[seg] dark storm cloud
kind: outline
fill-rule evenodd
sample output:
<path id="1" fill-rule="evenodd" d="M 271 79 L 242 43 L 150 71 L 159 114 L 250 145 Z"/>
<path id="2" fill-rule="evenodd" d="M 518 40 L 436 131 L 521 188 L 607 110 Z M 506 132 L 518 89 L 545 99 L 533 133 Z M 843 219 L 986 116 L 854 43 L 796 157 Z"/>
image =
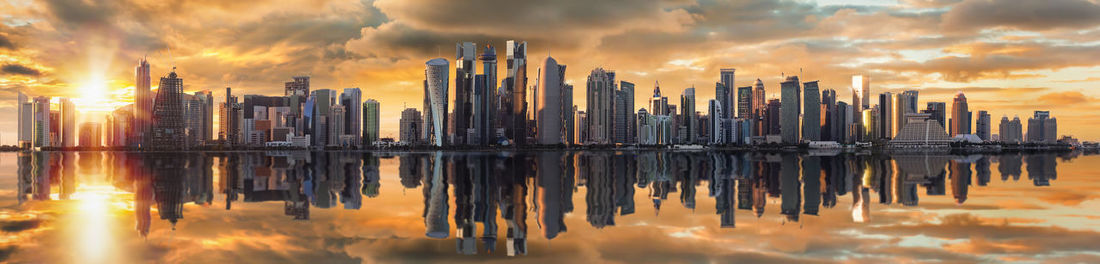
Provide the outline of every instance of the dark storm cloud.
<path id="1" fill-rule="evenodd" d="M 67 26 L 87 25 L 88 26 L 101 26 L 110 24 L 112 18 L 117 14 L 116 10 L 117 6 L 112 5 L 113 1 L 93 2 L 78 0 L 47 0 L 46 3 L 49 10 L 52 14 L 54 18 L 62 22 Z"/>
<path id="2" fill-rule="evenodd" d="M 16 49 L 15 44 L 6 36 L 2 34 L 0 34 L 0 49 L 5 49 L 12 50 Z"/>
<path id="3" fill-rule="evenodd" d="M 494 29 L 528 35 L 533 33 L 564 32 L 571 30 L 599 30 L 603 28 L 613 28 L 628 23 L 650 19 L 662 12 L 663 2 L 658 0 L 620 0 L 598 1 L 581 0 L 549 1 L 482 0 L 468 1 L 433 0 L 412 1 L 379 1 L 374 4 L 394 18 L 416 26 L 440 29 L 465 29 L 480 28 L 484 30 Z M 540 30 L 544 32 L 523 32 L 527 30 Z"/>
<path id="4" fill-rule="evenodd" d="M 16 75 L 37 76 L 41 76 L 42 72 L 36 69 L 18 64 L 6 64 L 0 67 L 0 72 L 8 74 Z"/>
<path id="5" fill-rule="evenodd" d="M 1100 23 L 1100 4 L 1083 0 L 1046 0 L 1042 1 L 1020 0 L 969 0 L 951 7 L 951 11 L 945 14 L 944 28 L 950 30 L 978 30 L 986 28 L 1001 27 L 1038 31 L 1062 28 L 1090 28 Z"/>

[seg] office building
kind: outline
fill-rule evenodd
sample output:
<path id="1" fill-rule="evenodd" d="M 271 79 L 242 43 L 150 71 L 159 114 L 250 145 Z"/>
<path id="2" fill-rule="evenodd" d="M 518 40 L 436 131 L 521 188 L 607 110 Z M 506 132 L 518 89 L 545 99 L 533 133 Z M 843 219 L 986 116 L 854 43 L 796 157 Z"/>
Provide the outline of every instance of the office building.
<path id="1" fill-rule="evenodd" d="M 766 107 L 766 102 L 765 98 L 766 98 L 764 83 L 760 79 L 756 79 L 753 86 L 753 97 L 752 102 L 753 108 L 757 112 L 762 112 Z"/>
<path id="2" fill-rule="evenodd" d="M 443 146 L 446 139 L 447 132 L 446 125 L 448 121 L 447 116 L 448 103 L 447 102 L 449 78 L 449 62 L 443 58 L 436 58 L 426 62 L 424 89 L 424 117 L 423 121 L 425 125 L 424 133 L 424 138 L 425 142 L 436 146 Z"/>
<path id="3" fill-rule="evenodd" d="M 78 117 L 76 113 L 77 113 L 75 106 L 71 100 L 67 98 L 60 98 L 59 101 L 61 123 L 59 127 L 61 136 L 61 147 L 72 147 L 76 146 L 76 121 Z"/>
<path id="4" fill-rule="evenodd" d="M 504 129 L 505 137 L 511 140 L 515 145 L 522 145 L 526 144 L 527 96 L 527 77 L 526 73 L 527 61 L 527 43 L 510 40 L 506 42 L 507 70 L 507 76 L 502 82 L 499 94 L 500 100 L 499 104 L 501 108 L 500 124 Z"/>
<path id="5" fill-rule="evenodd" d="M 100 123 L 94 122 L 87 122 L 81 124 L 80 129 L 79 145 L 82 147 L 89 147 L 93 148 L 102 146 L 101 142 L 102 138 L 102 128 Z"/>
<path id="6" fill-rule="evenodd" d="M 975 125 L 976 135 L 984 141 L 991 141 L 991 120 L 990 116 L 987 111 L 979 110 Z"/>
<path id="7" fill-rule="evenodd" d="M 1034 111 L 1033 117 L 1028 119 L 1027 142 L 1034 143 L 1046 143 L 1048 144 L 1057 142 L 1057 119 L 1051 116 L 1049 111 Z"/>
<path id="8" fill-rule="evenodd" d="M 926 109 L 922 112 L 930 114 L 932 119 L 938 122 L 941 127 L 947 127 L 946 122 L 946 102 L 928 102 Z"/>
<path id="9" fill-rule="evenodd" d="M 613 107 L 615 88 L 608 71 L 601 68 L 596 68 L 588 75 L 586 83 L 586 109 L 588 133 L 589 144 L 612 144 L 613 126 L 613 117 L 614 111 Z"/>
<path id="10" fill-rule="evenodd" d="M 143 146 L 148 143 L 149 134 L 151 130 L 152 126 L 153 105 L 154 99 L 150 89 L 151 85 L 150 65 L 145 58 L 142 58 L 135 70 L 134 119 L 134 131 L 132 136 L 135 138 L 132 145 Z"/>
<path id="11" fill-rule="evenodd" d="M 839 116 L 837 113 L 837 107 L 836 94 L 835 90 L 829 89 L 821 90 L 821 101 L 822 101 L 820 109 L 821 113 L 821 141 L 830 141 L 843 142 L 840 136 L 842 132 L 838 130 L 842 127 L 838 124 L 839 120 Z"/>
<path id="12" fill-rule="evenodd" d="M 399 141 L 409 145 L 415 145 L 421 142 L 420 139 L 422 133 L 421 130 L 423 125 L 420 111 L 414 108 L 407 108 L 402 111 L 399 128 Z M 369 102 L 373 100 L 368 100 Z"/>
<path id="13" fill-rule="evenodd" d="M 184 139 L 187 146 L 196 146 L 205 144 L 211 137 L 213 115 L 212 110 L 213 99 L 210 91 L 200 91 L 193 94 L 182 94 L 184 118 Z"/>
<path id="14" fill-rule="evenodd" d="M 548 56 L 539 70 L 537 85 L 536 120 L 537 132 L 536 136 L 537 144 L 547 145 L 560 144 L 564 143 L 563 131 L 564 126 L 563 121 L 567 119 L 563 116 L 562 101 L 562 92 L 565 79 L 565 74 L 566 66 L 558 64 L 553 58 Z M 592 113 L 588 113 L 589 125 L 591 126 Z M 598 130 L 588 127 L 589 133 Z M 588 100 L 592 100 L 591 96 Z"/>
<path id="15" fill-rule="evenodd" d="M 341 134 L 350 136 L 353 146 L 358 146 L 363 142 L 361 138 L 363 134 L 362 130 L 363 113 L 362 91 L 358 88 L 344 88 L 340 96 L 340 105 L 343 106 L 345 112 L 343 120 L 344 128 Z"/>
<path id="16" fill-rule="evenodd" d="M 161 78 L 153 109 L 151 137 L 151 143 L 149 147 L 154 148 L 173 148 L 186 147 L 185 142 L 185 126 L 184 113 L 182 97 L 183 83 L 181 77 L 179 79 L 174 69 L 167 76 Z"/>
<path id="17" fill-rule="evenodd" d="M 476 83 L 476 46 L 473 42 L 456 43 L 455 85 L 455 96 L 453 110 L 453 144 L 460 145 L 469 144 L 467 137 L 470 133 L 469 129 L 473 128 L 474 116 L 474 91 Z"/>
<path id="18" fill-rule="evenodd" d="M 782 105 L 779 99 L 771 99 L 766 106 L 763 115 L 761 135 L 781 135 L 781 120 L 782 112 L 781 114 Z"/>
<path id="19" fill-rule="evenodd" d="M 1010 121 L 1007 116 L 1003 116 L 1000 122 L 999 127 L 999 131 L 1000 141 L 1004 143 L 1013 143 L 1017 144 L 1022 143 L 1024 139 L 1023 134 L 1023 129 L 1022 124 L 1020 119 L 1017 115 Z"/>
<path id="20" fill-rule="evenodd" d="M 725 89 L 725 94 L 720 95 L 719 99 L 722 104 L 722 109 L 727 109 L 723 118 L 731 119 L 736 117 L 740 114 L 735 112 L 737 108 L 738 96 L 739 95 L 735 94 L 736 90 L 735 75 L 736 69 L 732 68 L 724 68 L 720 70 L 720 80 L 722 85 Z"/>
<path id="21" fill-rule="evenodd" d="M 362 145 L 370 145 L 379 140 L 380 126 L 380 105 L 378 101 L 373 99 L 367 99 L 362 106 L 362 120 L 363 132 Z M 413 109 L 417 115 L 416 121 L 420 121 L 419 112 Z M 402 121 L 406 118 L 406 110 L 402 112 Z M 419 124 L 415 129 L 419 133 Z M 405 124 L 403 121 L 401 124 Z"/>
<path id="22" fill-rule="evenodd" d="M 797 76 L 788 76 L 781 84 L 781 122 L 780 127 L 783 144 L 796 144 L 800 143 L 800 137 L 801 131 L 800 127 L 801 105 L 802 100 L 801 95 L 801 87 Z"/>
<path id="23" fill-rule="evenodd" d="M 50 97 L 38 96 L 33 99 L 33 134 L 32 143 L 34 147 L 48 147 L 52 146 L 50 141 L 51 129 L 50 114 L 51 112 Z"/>
<path id="24" fill-rule="evenodd" d="M 971 134 L 971 122 L 969 117 L 970 113 L 968 109 L 967 99 L 964 94 L 959 92 L 953 100 L 952 112 L 950 123 L 950 127 L 951 127 L 949 135 L 953 137 L 962 134 Z"/>
<path id="25" fill-rule="evenodd" d="M 914 90 L 910 90 L 894 95 L 892 105 L 892 120 L 893 124 L 892 131 L 894 134 L 890 136 L 892 137 L 899 133 L 907 120 L 906 115 L 918 113 L 919 110 L 917 105 L 918 99 L 918 92 Z"/>
<path id="26" fill-rule="evenodd" d="M 22 91 L 18 91 L 16 106 L 17 108 L 17 145 L 22 148 L 32 145 L 33 141 L 34 125 L 34 105 Z"/>
<path id="27" fill-rule="evenodd" d="M 497 103 L 496 84 L 497 77 L 496 73 L 497 69 L 496 56 L 495 49 L 490 45 L 486 45 L 482 53 L 478 56 L 478 60 L 483 63 L 482 74 L 474 75 L 474 83 L 472 103 L 472 112 L 473 114 L 470 128 L 473 133 L 468 136 L 467 144 L 480 145 L 487 145 L 492 143 L 496 143 L 496 123 L 495 118 L 498 107 Z"/>
<path id="28" fill-rule="evenodd" d="M 614 136 L 613 143 L 632 143 L 635 141 L 636 127 L 634 105 L 634 84 L 630 82 L 621 81 L 618 88 L 615 93 L 613 122 Z"/>
<path id="29" fill-rule="evenodd" d="M 238 98 L 232 95 L 232 91 L 231 87 L 226 87 L 225 100 L 220 108 L 219 123 L 219 139 L 223 140 L 223 144 L 230 145 L 234 145 L 240 143 L 240 124 L 242 115 L 241 111 L 241 107 L 238 102 Z"/>
<path id="30" fill-rule="evenodd" d="M 869 101 L 869 96 L 871 95 L 870 86 L 870 77 L 862 75 L 853 75 L 852 78 L 852 92 L 853 96 L 852 103 L 853 108 L 858 111 L 861 111 L 870 107 Z"/>
<path id="31" fill-rule="evenodd" d="M 818 81 L 812 81 L 803 83 L 804 107 L 802 118 L 802 139 L 808 141 L 817 141 L 821 140 L 821 94 L 818 85 Z"/>
<path id="32" fill-rule="evenodd" d="M 684 133 L 680 133 L 680 143 L 685 144 L 694 144 L 698 143 L 698 134 L 695 113 L 695 91 L 694 87 L 683 89 L 683 91 L 680 99 L 680 111 L 679 126 Z"/>
<path id="33" fill-rule="evenodd" d="M 753 86 L 746 86 L 742 87 L 737 87 L 737 99 L 736 103 L 737 107 L 737 113 L 736 117 L 743 119 L 750 119 L 754 116 L 753 99 Z"/>
<path id="34" fill-rule="evenodd" d="M 721 123 L 723 118 L 722 117 L 721 104 L 718 100 L 714 99 L 710 99 L 708 102 L 708 126 L 709 143 L 718 145 L 726 143 L 720 135 L 724 134 L 723 133 Z"/>

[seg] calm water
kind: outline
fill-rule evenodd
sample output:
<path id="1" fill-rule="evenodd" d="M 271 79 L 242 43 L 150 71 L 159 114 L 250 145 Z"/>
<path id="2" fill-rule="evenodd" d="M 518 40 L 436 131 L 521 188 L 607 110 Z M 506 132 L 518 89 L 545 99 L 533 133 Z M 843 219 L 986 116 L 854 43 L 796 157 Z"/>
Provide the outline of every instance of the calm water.
<path id="1" fill-rule="evenodd" d="M 478 262 L 486 260 L 536 262 L 677 262 L 694 263 L 815 261 L 820 262 L 946 261 L 951 262 L 1100 262 L 1100 157 L 1074 154 L 948 155 L 779 154 L 651 151 L 545 152 L 444 152 L 350 153 L 338 152 L 255 152 L 162 154 L 106 152 L 0 154 L 0 258 L 12 262 L 79 263 L 176 262 L 198 263 L 285 262 L 332 263 L 355 262 Z"/>

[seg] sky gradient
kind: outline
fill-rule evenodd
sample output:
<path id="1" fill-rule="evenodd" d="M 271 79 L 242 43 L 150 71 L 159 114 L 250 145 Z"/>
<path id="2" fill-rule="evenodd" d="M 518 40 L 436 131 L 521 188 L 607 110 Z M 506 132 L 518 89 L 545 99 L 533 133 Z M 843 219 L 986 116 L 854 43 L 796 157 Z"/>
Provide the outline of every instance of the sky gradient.
<path id="1" fill-rule="evenodd" d="M 364 98 L 381 101 L 382 137 L 396 137 L 400 109 L 421 106 L 424 62 L 438 56 L 454 61 L 454 43 L 464 41 L 496 45 L 502 62 L 504 41 L 512 39 L 529 42 L 529 72 L 534 72 L 548 53 L 567 67 L 567 82 L 574 84 L 574 102 L 583 110 L 585 77 L 596 67 L 617 71 L 617 79 L 636 83 L 636 108 L 642 108 L 658 80 L 664 95 L 676 102 L 683 89 L 696 86 L 696 110 L 703 109 L 713 96 L 720 68 L 737 68 L 736 86 L 749 86 L 757 77 L 764 82 L 769 98 L 777 98 L 781 74 L 800 74 L 803 81 L 821 80 L 821 89 L 836 89 L 840 100 L 851 102 L 850 75 L 870 75 L 873 94 L 914 89 L 920 91 L 920 107 L 929 101 L 949 102 L 954 93 L 965 92 L 972 111 L 989 110 L 995 134 L 1001 116 L 1028 118 L 1033 110 L 1048 110 L 1059 119 L 1059 133 L 1089 140 L 1100 139 L 1100 91 L 1092 88 L 1100 83 L 1100 2 L 1093 0 L 969 0 L 821 1 L 749 0 L 744 1 L 632 0 L 589 1 L 417 0 L 165 1 L 127 0 L 95 3 L 77 0 L 14 0 L 0 3 L 0 124 L 0 144 L 15 143 L 15 94 L 73 97 L 86 121 L 98 121 L 111 109 L 132 100 L 133 68 L 143 55 L 150 59 L 154 84 L 175 65 L 187 91 L 212 90 L 217 103 L 222 103 L 226 84 L 238 94 L 283 95 L 283 85 L 292 75 L 311 74 L 313 89 L 362 88 Z M 503 76 L 506 67 L 501 65 L 497 76 Z M 537 76 L 529 74 L 530 85 Z"/>

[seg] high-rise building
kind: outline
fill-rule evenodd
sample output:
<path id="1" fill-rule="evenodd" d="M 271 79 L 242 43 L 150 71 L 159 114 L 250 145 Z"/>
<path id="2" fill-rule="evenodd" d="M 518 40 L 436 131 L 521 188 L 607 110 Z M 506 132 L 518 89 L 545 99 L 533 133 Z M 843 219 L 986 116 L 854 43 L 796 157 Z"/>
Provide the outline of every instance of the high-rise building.
<path id="1" fill-rule="evenodd" d="M 892 102 L 893 112 L 893 126 L 892 131 L 894 134 L 892 137 L 899 133 L 902 127 L 904 127 L 908 119 L 906 115 L 918 113 L 919 109 L 918 106 L 918 91 L 913 90 L 910 90 L 894 95 L 894 102 Z"/>
<path id="2" fill-rule="evenodd" d="M 731 88 L 726 87 L 722 82 L 715 82 L 715 100 L 717 101 L 718 105 L 717 109 L 720 111 L 721 118 L 725 118 L 731 115 L 726 113 L 728 111 L 735 111 L 737 110 L 725 108 L 729 103 L 727 102 L 729 98 L 733 98 L 728 94 L 732 93 Z"/>
<path id="3" fill-rule="evenodd" d="M 564 84 L 561 93 L 562 123 L 563 143 L 567 145 L 573 145 L 575 141 L 575 114 L 577 110 L 577 106 L 573 104 L 573 94 L 574 88 L 572 84 Z M 563 83 L 564 81 L 564 75 L 563 77 Z"/>
<path id="4" fill-rule="evenodd" d="M 425 142 L 438 146 L 443 146 L 447 136 L 446 126 L 448 113 L 447 114 L 448 105 L 447 100 L 449 79 L 448 75 L 449 71 L 449 62 L 443 58 L 436 58 L 426 62 L 424 89 L 425 105 L 424 117 L 425 134 L 424 138 Z"/>
<path id="5" fill-rule="evenodd" d="M 752 119 L 754 111 L 753 104 L 753 86 L 745 86 L 743 87 L 737 87 L 737 117 L 744 119 Z"/>
<path id="6" fill-rule="evenodd" d="M 614 131 L 613 122 L 614 108 L 613 108 L 615 88 L 609 72 L 601 68 L 595 68 L 589 75 L 586 82 L 586 111 L 589 143 L 594 144 L 611 144 Z"/>
<path id="7" fill-rule="evenodd" d="M 117 147 L 127 146 L 130 138 L 129 134 L 131 130 L 133 117 L 132 113 L 133 111 L 133 104 L 129 104 L 115 109 L 110 115 L 111 121 L 109 128 L 111 132 L 106 135 L 108 146 Z"/>
<path id="8" fill-rule="evenodd" d="M 801 103 L 801 87 L 797 76 L 788 76 L 781 84 L 781 123 L 780 127 L 783 143 L 788 144 L 796 144 L 800 143 L 800 135 L 801 131 L 800 127 Z"/>
<path id="9" fill-rule="evenodd" d="M 101 142 L 102 138 L 102 128 L 100 123 L 94 122 L 88 122 L 81 124 L 80 129 L 79 145 L 82 147 L 98 147 L 102 146 Z"/>
<path id="10" fill-rule="evenodd" d="M 399 141 L 411 145 L 419 144 L 422 132 L 420 131 L 423 125 L 420 111 L 414 108 L 407 108 L 402 111 L 399 130 Z M 368 103 L 374 100 L 368 100 Z M 369 113 L 369 111 L 365 111 L 363 112 Z"/>
<path id="11" fill-rule="evenodd" d="M 362 108 L 363 117 L 362 121 L 363 127 L 363 134 L 362 143 L 365 145 L 370 145 L 378 141 L 380 128 L 380 106 L 379 102 L 373 99 L 368 99 L 363 103 Z M 410 109 L 417 115 L 416 119 L 409 119 L 410 122 L 415 121 L 419 122 L 420 118 L 419 116 L 420 112 L 413 108 L 409 108 L 402 112 L 402 120 L 401 124 L 404 125 L 404 121 L 406 118 L 406 112 Z M 419 124 L 414 128 L 415 132 L 419 132 L 420 126 Z M 405 136 L 403 133 L 401 136 Z"/>
<path id="12" fill-rule="evenodd" d="M 723 144 L 725 143 L 723 139 L 720 135 L 724 134 L 723 133 L 721 123 L 721 105 L 718 100 L 714 99 L 710 99 L 708 102 L 708 126 L 709 144 Z M 721 86 L 720 82 L 718 86 Z"/>
<path id="13" fill-rule="evenodd" d="M 839 124 L 840 118 L 837 112 L 836 92 L 832 89 L 826 89 L 821 91 L 821 98 L 822 102 L 821 107 L 821 125 L 822 129 L 821 134 L 821 140 L 826 141 L 844 142 L 841 138 L 842 132 L 839 130 L 843 127 Z"/>
<path id="14" fill-rule="evenodd" d="M 872 107 L 861 111 L 861 124 L 864 125 L 863 135 L 861 137 L 865 139 L 876 139 L 881 137 L 881 133 L 878 119 L 880 114 L 878 107 Z"/>
<path id="15" fill-rule="evenodd" d="M 526 71 L 527 43 L 510 40 L 506 42 L 507 70 L 507 76 L 502 82 L 501 89 L 499 94 L 500 100 L 499 104 L 502 109 L 499 113 L 501 113 L 500 122 L 504 130 L 505 137 L 511 140 L 517 145 L 526 145 L 527 96 L 527 80 Z"/>
<path id="16" fill-rule="evenodd" d="M 615 120 L 614 125 L 616 143 L 633 143 L 636 139 L 636 127 L 634 105 L 634 84 L 630 82 L 621 81 L 616 92 L 616 99 L 614 109 L 615 111 L 614 116 Z"/>
<path id="17" fill-rule="evenodd" d="M 853 75 L 852 78 L 852 85 L 853 101 L 852 105 L 857 111 L 861 111 L 870 107 L 869 101 L 869 96 L 871 95 L 870 88 L 870 77 L 862 75 Z"/>
<path id="18" fill-rule="evenodd" d="M 153 102 L 153 97 L 150 90 L 151 83 L 150 66 L 146 59 L 142 58 L 135 70 L 135 86 L 134 103 L 135 107 L 134 112 L 134 122 L 133 129 L 135 130 L 131 135 L 136 138 L 130 142 L 134 145 L 143 146 L 148 143 L 149 134 L 152 126 Z"/>
<path id="19" fill-rule="evenodd" d="M 1057 119 L 1051 116 L 1049 111 L 1034 111 L 1033 117 L 1028 119 L 1027 142 L 1040 143 L 1053 143 L 1057 142 Z"/>
<path id="20" fill-rule="evenodd" d="M 61 145 L 63 147 L 72 147 L 76 146 L 76 135 L 77 131 L 76 124 L 77 116 L 75 106 L 71 100 L 67 98 L 61 98 L 59 102 L 61 118 Z"/>
<path id="21" fill-rule="evenodd" d="M 342 105 L 336 104 L 338 105 L 331 105 L 329 108 L 328 120 L 326 125 L 328 130 L 327 135 L 328 139 L 325 146 L 331 146 L 348 147 L 348 145 L 344 144 L 344 136 L 351 136 L 344 133 L 346 129 L 345 117 L 347 114 L 346 108 Z"/>
<path id="22" fill-rule="evenodd" d="M 660 92 L 659 86 L 659 82 L 655 82 L 654 94 L 650 99 L 650 110 L 647 114 L 654 116 L 668 116 L 668 102 L 667 97 L 662 96 Z"/>
<path id="23" fill-rule="evenodd" d="M 210 105 L 212 104 L 212 95 L 207 91 L 199 91 L 192 95 L 186 94 L 181 94 L 183 109 L 185 143 L 189 146 L 196 146 L 204 144 L 210 139 L 208 129 L 213 129 L 207 127 L 208 124 L 212 126 L 212 110 Z"/>
<path id="24" fill-rule="evenodd" d="M 728 109 L 724 114 L 727 115 L 723 118 L 730 118 L 730 119 L 738 117 L 741 113 L 734 113 L 735 109 L 739 109 L 736 105 L 738 101 L 738 95 L 734 93 L 736 88 L 735 79 L 735 75 L 736 69 L 732 68 L 724 68 L 720 70 L 720 80 L 725 89 L 726 93 L 721 95 L 722 109 Z"/>
<path id="25" fill-rule="evenodd" d="M 310 76 L 300 75 L 302 76 L 293 76 L 291 82 L 285 82 L 285 96 L 298 95 L 304 97 L 310 95 Z"/>
<path id="26" fill-rule="evenodd" d="M 495 49 L 490 45 L 486 45 L 482 54 L 478 55 L 478 60 L 482 62 L 482 74 L 475 75 L 473 103 L 473 118 L 471 126 L 474 132 L 472 137 L 468 139 L 468 144 L 474 144 L 487 145 L 496 142 L 496 112 L 499 107 L 497 104 L 496 83 L 497 78 L 496 74 L 497 68 Z"/>
<path id="27" fill-rule="evenodd" d="M 293 76 L 291 82 L 285 82 L 285 95 L 289 101 L 290 111 L 290 119 L 286 126 L 290 127 L 294 127 L 295 135 L 300 136 L 304 136 L 310 123 L 303 120 L 304 113 L 303 111 L 303 107 L 307 98 L 311 94 L 310 87 L 310 76 L 301 75 L 299 76 Z"/>
<path id="28" fill-rule="evenodd" d="M 695 91 L 694 86 L 690 88 L 686 88 L 682 93 L 680 100 L 681 113 L 679 122 L 679 126 L 684 128 L 682 133 L 680 135 L 680 142 L 687 144 L 694 144 L 698 143 L 698 133 L 696 125 L 695 110 Z"/>
<path id="29" fill-rule="evenodd" d="M 976 121 L 975 128 L 977 136 L 984 141 L 991 141 L 991 120 L 990 116 L 987 111 L 980 110 Z"/>
<path id="30" fill-rule="evenodd" d="M 779 99 L 770 99 L 768 102 L 763 113 L 762 128 L 763 135 L 781 135 L 782 104 Z"/>
<path id="31" fill-rule="evenodd" d="M 952 136 L 963 134 L 971 134 L 971 120 L 970 122 L 967 100 L 964 94 L 960 92 L 955 97 L 953 100 L 952 113 L 950 124 L 950 131 L 949 135 Z"/>
<path id="32" fill-rule="evenodd" d="M 999 127 L 999 133 L 1001 142 L 1008 143 L 1022 143 L 1024 139 L 1023 136 L 1023 129 L 1022 124 L 1020 119 L 1017 115 L 1010 121 L 1007 116 L 1003 116 L 1000 122 Z"/>
<path id="33" fill-rule="evenodd" d="M 33 134 L 32 143 L 34 147 L 48 147 L 52 146 L 50 140 L 51 129 L 50 114 L 51 112 L 50 97 L 38 96 L 33 99 Z"/>
<path id="34" fill-rule="evenodd" d="M 851 130 L 852 126 L 855 124 L 851 106 L 845 102 L 841 101 L 836 104 L 835 118 L 836 122 L 833 131 L 836 131 L 832 139 L 840 143 L 848 144 L 854 141 L 854 137 Z"/>
<path id="35" fill-rule="evenodd" d="M 931 118 L 939 123 L 941 127 L 947 127 L 946 120 L 946 102 L 928 102 L 926 108 L 923 112 L 931 114 Z"/>
<path id="36" fill-rule="evenodd" d="M 363 142 L 361 138 L 363 134 L 362 130 L 363 126 L 362 122 L 364 119 L 362 109 L 363 102 L 362 99 L 362 93 L 360 88 L 344 88 L 340 96 L 340 104 L 345 110 L 343 123 L 345 127 L 342 132 L 342 135 L 349 135 L 352 141 L 352 145 L 358 146 Z"/>
<path id="37" fill-rule="evenodd" d="M 765 98 L 766 98 L 764 83 L 759 79 L 754 82 L 753 89 L 753 97 L 752 102 L 753 108 L 757 112 L 763 112 L 766 107 L 766 102 Z"/>
<path id="38" fill-rule="evenodd" d="M 803 140 L 812 141 L 817 141 L 821 140 L 821 102 L 820 93 L 817 80 L 803 83 L 804 107 L 802 118 L 802 131 L 801 131 Z"/>
<path id="39" fill-rule="evenodd" d="M 454 112 L 453 136 L 454 144 L 460 145 L 469 144 L 467 137 L 470 128 L 473 128 L 474 106 L 474 95 L 476 71 L 476 46 L 473 42 L 456 43 L 455 87 Z"/>
<path id="40" fill-rule="evenodd" d="M 17 109 L 17 123 L 18 121 L 17 130 L 18 147 L 24 147 L 29 146 L 33 143 L 34 123 L 34 106 L 33 102 L 28 101 L 28 97 L 21 91 L 18 91 L 17 101 L 16 105 Z"/>
<path id="41" fill-rule="evenodd" d="M 174 67 L 167 77 L 161 77 L 154 106 L 153 105 L 152 127 L 149 147 L 154 148 L 177 148 L 182 147 L 186 148 L 185 141 L 185 129 L 186 125 L 184 117 L 183 96 L 183 80 L 177 76 Z"/>
<path id="42" fill-rule="evenodd" d="M 220 106 L 221 112 L 219 118 L 219 139 L 223 140 L 223 144 L 230 145 L 238 144 L 240 140 L 240 120 L 242 115 L 241 111 L 241 107 L 238 103 L 238 98 L 232 95 L 232 91 L 231 87 L 226 87 L 226 97 L 225 102 Z"/>
<path id="43" fill-rule="evenodd" d="M 566 66 L 558 64 L 553 58 L 548 56 L 539 70 L 537 84 L 536 120 L 537 130 L 537 143 L 543 145 L 562 144 L 564 139 L 563 136 L 563 121 L 566 120 L 563 116 L 562 109 L 562 92 L 564 83 Z M 592 119 L 592 113 L 588 113 L 588 119 Z M 592 127 L 588 127 L 589 131 L 595 131 Z M 589 120 L 588 124 L 594 123 Z"/>
<path id="44" fill-rule="evenodd" d="M 893 137 L 893 93 L 886 92 L 879 95 L 879 101 L 877 114 L 875 121 L 877 121 L 879 125 L 876 129 L 876 139 L 889 139 Z"/>

